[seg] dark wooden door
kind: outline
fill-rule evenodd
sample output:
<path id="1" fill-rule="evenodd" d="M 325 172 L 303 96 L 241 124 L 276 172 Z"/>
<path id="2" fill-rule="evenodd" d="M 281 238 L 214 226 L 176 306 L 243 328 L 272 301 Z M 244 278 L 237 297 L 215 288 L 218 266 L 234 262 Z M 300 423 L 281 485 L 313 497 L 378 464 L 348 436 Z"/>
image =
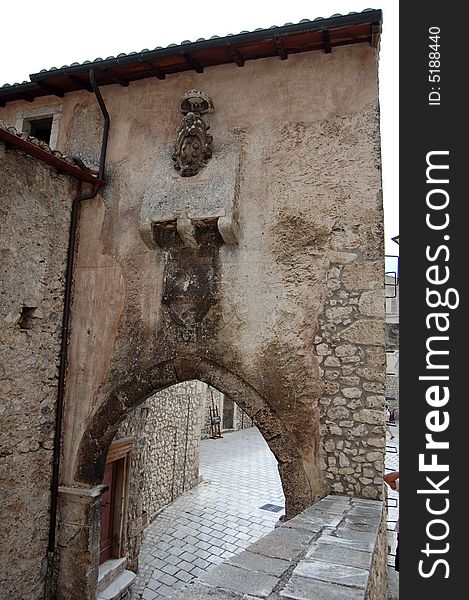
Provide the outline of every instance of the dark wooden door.
<path id="1" fill-rule="evenodd" d="M 223 404 L 223 424 L 222 422 L 223 429 L 234 429 L 234 403 L 231 399 L 224 395 Z"/>
<path id="2" fill-rule="evenodd" d="M 113 524 L 114 515 L 115 477 L 115 464 L 117 463 L 113 462 L 106 465 L 102 485 L 107 485 L 108 489 L 102 496 L 101 518 L 100 541 L 100 554 L 99 565 L 112 558 Z"/>

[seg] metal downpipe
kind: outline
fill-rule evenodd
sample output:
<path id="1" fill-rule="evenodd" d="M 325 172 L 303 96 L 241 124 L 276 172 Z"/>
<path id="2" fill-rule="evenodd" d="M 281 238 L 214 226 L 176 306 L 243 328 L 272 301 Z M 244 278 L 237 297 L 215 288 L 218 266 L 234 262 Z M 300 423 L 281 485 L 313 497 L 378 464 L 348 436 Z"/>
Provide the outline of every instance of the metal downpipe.
<path id="1" fill-rule="evenodd" d="M 62 326 L 58 383 L 57 402 L 55 425 L 51 488 L 51 501 L 47 559 L 47 567 L 45 585 L 45 600 L 53 600 L 55 596 L 54 566 L 55 560 L 57 518 L 61 444 L 62 435 L 65 381 L 67 366 L 69 338 L 70 312 L 72 295 L 74 260 L 76 249 L 76 240 L 78 225 L 79 210 L 81 202 L 95 198 L 100 187 L 96 184 L 90 193 L 76 196 L 72 204 L 68 249 L 67 256 Z M 100 181 L 105 181 L 104 176 L 107 146 L 110 123 L 110 118 L 94 76 L 94 71 L 90 70 L 89 74 L 90 82 L 104 117 L 104 123 L 98 177 Z"/>

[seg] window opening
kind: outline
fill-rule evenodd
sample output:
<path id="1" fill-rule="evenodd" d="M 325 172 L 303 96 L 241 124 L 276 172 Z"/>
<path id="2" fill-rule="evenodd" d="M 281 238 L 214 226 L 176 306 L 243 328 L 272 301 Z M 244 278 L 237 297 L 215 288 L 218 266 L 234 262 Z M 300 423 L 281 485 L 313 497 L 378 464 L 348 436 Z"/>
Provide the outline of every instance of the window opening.
<path id="1" fill-rule="evenodd" d="M 28 129 L 29 129 L 28 133 L 32 136 L 49 144 L 50 142 L 52 130 L 53 117 L 47 117 L 38 119 L 30 120 L 25 120 L 25 126 L 29 125 Z"/>

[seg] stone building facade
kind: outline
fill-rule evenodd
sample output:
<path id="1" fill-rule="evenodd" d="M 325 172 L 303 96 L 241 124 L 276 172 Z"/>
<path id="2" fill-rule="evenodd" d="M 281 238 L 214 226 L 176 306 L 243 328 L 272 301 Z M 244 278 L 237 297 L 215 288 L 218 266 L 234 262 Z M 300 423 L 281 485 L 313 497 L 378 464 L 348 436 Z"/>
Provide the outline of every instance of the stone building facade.
<path id="1" fill-rule="evenodd" d="M 49 412 L 55 412 L 56 364 L 60 345 L 63 280 L 71 202 L 79 192 L 86 195 L 79 208 L 68 341 L 61 442 L 56 557 L 54 583 L 57 599 L 95 600 L 104 517 L 105 481 L 113 481 L 112 551 L 136 567 L 142 512 L 150 516 L 157 506 L 196 481 L 196 459 L 201 420 L 195 397 L 184 399 L 178 384 L 198 379 L 234 401 L 259 429 L 277 458 L 289 519 L 330 492 L 379 500 L 383 498 L 382 471 L 385 447 L 383 410 L 385 374 L 384 265 L 377 75 L 380 10 L 330 19 L 166 49 L 92 67 L 80 65 L 38 75 L 40 82 L 0 89 L 0 119 L 22 126 L 45 114 L 53 122 L 55 147 L 97 170 L 106 183 L 98 192 L 55 173 L 8 149 L 1 163 L 6 172 L 9 219 L 6 256 L 17 243 L 18 251 L 6 266 L 5 337 L 9 357 L 2 383 L 17 388 L 7 404 L 9 504 L 12 517 L 24 522 L 38 514 L 44 526 L 51 453 Z M 44 575 L 46 526 L 33 531 L 41 540 L 26 546 L 12 527 L 7 527 L 5 543 L 32 553 L 29 598 L 36 598 Z M 34 472 L 36 452 L 42 463 L 41 504 L 22 500 L 30 487 L 21 471 Z M 24 561 L 16 562 L 12 551 L 7 585 L 16 590 L 25 576 Z M 24 237 L 14 220 L 29 201 L 35 209 L 23 219 L 34 235 Z M 138 472 L 151 454 L 163 472 Z M 32 409 L 26 419 L 16 414 L 15 398 Z M 146 507 L 132 490 L 149 490 Z M 34 113 L 31 117 L 25 94 L 34 98 Z M 26 260 L 17 258 L 25 243 Z M 149 439 L 149 430 L 165 433 Z M 50 253 L 37 258 L 42 246 Z M 26 272 L 28 285 L 18 280 Z"/>
<path id="2" fill-rule="evenodd" d="M 54 168 L 26 155 L 6 150 L 4 143 L 0 141 L 0 215 L 0 335 L 2 347 L 0 366 L 1 401 L 0 406 L 1 425 L 0 430 L 0 522 L 0 588 L 2 597 L 36 599 L 41 597 L 44 589 L 44 566 L 48 543 L 50 498 L 57 392 L 58 361 L 61 339 L 65 267 L 72 200 L 78 189 L 78 181 L 58 173 Z"/>

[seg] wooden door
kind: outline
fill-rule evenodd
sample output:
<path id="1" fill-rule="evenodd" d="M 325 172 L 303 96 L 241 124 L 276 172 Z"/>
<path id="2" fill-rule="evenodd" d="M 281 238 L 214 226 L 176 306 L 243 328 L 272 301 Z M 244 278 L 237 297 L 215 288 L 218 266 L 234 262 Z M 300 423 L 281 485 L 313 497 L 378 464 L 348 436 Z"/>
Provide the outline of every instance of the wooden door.
<path id="1" fill-rule="evenodd" d="M 102 497 L 101 518 L 100 541 L 100 552 L 99 565 L 112 558 L 113 528 L 115 501 L 115 464 L 117 463 L 113 462 L 106 465 L 102 484 L 109 487 Z"/>

